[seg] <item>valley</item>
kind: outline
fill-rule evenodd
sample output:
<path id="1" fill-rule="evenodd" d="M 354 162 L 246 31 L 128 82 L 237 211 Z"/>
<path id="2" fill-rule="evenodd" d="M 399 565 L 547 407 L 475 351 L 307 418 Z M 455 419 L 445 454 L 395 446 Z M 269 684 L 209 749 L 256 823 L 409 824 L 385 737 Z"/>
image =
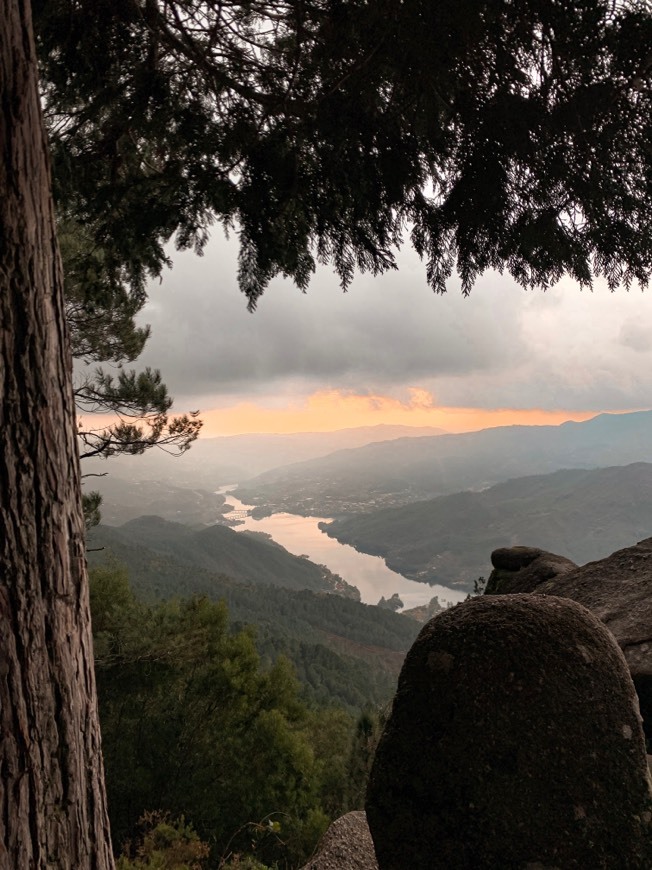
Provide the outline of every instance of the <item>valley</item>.
<path id="1" fill-rule="evenodd" d="M 565 555 L 581 565 L 649 535 L 652 528 L 652 465 L 652 411 L 619 415 L 601 415 L 585 423 L 567 423 L 560 426 L 502 427 L 461 435 L 418 436 L 371 443 L 270 470 L 237 486 L 216 483 L 215 493 L 206 487 L 214 482 L 206 472 L 202 489 L 189 489 L 163 481 L 121 480 L 113 476 L 98 479 L 107 522 L 112 525 L 147 512 L 194 527 L 203 543 L 212 535 L 214 552 L 239 539 L 229 527 L 265 533 L 295 554 L 283 585 L 322 588 L 326 576 L 331 588 L 353 595 L 352 586 L 363 590 L 363 600 L 372 604 L 399 592 L 406 608 L 424 605 L 434 594 L 452 602 L 473 589 L 474 582 L 490 570 L 489 553 L 498 547 L 525 543 Z M 264 566 L 281 558 L 278 552 L 239 576 L 226 557 L 207 567 L 247 579 L 254 575 L 276 583 Z M 203 552 L 206 548 L 189 539 L 183 547 Z M 310 579 L 305 566 L 315 563 Z M 167 464 L 181 469 L 181 459 Z M 208 526 L 221 528 L 201 533 Z"/>
<path id="2" fill-rule="evenodd" d="M 584 564 L 650 535 L 652 527 L 652 463 L 625 459 L 649 456 L 651 416 L 646 414 L 623 420 L 599 419 L 592 427 L 550 432 L 551 427 L 517 427 L 473 433 L 477 438 L 437 435 L 377 443 L 278 468 L 238 485 L 205 473 L 194 488 L 165 478 L 121 480 L 117 475 L 98 479 L 106 521 L 89 531 L 88 540 L 97 668 L 110 786 L 120 832 L 132 824 L 131 808 L 121 798 L 134 792 L 132 769 L 156 780 L 159 764 L 148 756 L 150 744 L 164 745 L 170 713 L 169 697 L 159 687 L 171 685 L 176 719 L 188 725 L 187 741 L 207 730 L 208 710 L 223 710 L 222 685 L 202 675 L 224 672 L 232 682 L 235 711 L 242 700 L 239 668 L 259 668 L 258 683 L 246 683 L 253 710 L 259 710 L 257 685 L 266 685 L 278 724 L 278 711 L 285 708 L 295 741 L 300 733 L 314 757 L 328 760 L 311 774 L 325 794 L 335 781 L 334 814 L 345 800 L 360 807 L 369 763 L 405 658 L 424 622 L 450 604 L 466 599 L 480 576 L 489 576 L 491 550 L 521 543 L 553 551 Z M 185 766 L 183 752 L 177 759 L 175 735 L 165 751 L 166 767 Z M 124 764 L 120 751 L 126 740 L 139 747 L 137 762 Z M 235 748 L 248 733 L 239 720 L 226 732 Z M 147 805 L 151 789 L 146 785 L 137 806 Z M 276 764 L 279 744 L 271 742 L 270 763 Z M 518 470 L 539 467 L 546 473 L 519 475 Z M 301 709 L 301 732 L 292 722 Z M 152 712 L 143 727 L 142 709 Z M 193 774 L 201 780 L 202 765 Z"/>
<path id="3" fill-rule="evenodd" d="M 602 414 L 584 423 L 569 422 L 558 426 L 507 426 L 456 435 L 441 435 L 434 437 L 401 438 L 336 452 L 320 458 L 286 465 L 266 472 L 241 484 L 236 493 L 243 501 L 256 505 L 260 513 L 272 511 L 339 518 L 343 516 L 388 507 L 398 507 L 415 502 L 466 491 L 480 491 L 502 481 L 518 477 L 549 473 L 562 469 L 590 469 L 652 460 L 652 411 L 619 414 Z"/>

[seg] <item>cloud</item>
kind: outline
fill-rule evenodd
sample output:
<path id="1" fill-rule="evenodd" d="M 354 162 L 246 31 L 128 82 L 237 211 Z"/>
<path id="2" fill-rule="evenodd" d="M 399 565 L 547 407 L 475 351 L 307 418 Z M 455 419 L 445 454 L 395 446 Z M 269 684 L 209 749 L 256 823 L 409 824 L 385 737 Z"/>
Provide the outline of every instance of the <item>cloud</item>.
<path id="1" fill-rule="evenodd" d="M 641 323 L 636 321 L 628 320 L 621 325 L 619 336 L 620 343 L 624 346 L 639 353 L 649 353 L 652 348 L 652 324 L 648 323 Z"/>
<path id="2" fill-rule="evenodd" d="M 487 409 L 438 406 L 427 390 L 408 389 L 409 397 L 405 400 L 377 394 L 359 394 L 334 390 L 319 391 L 307 397 L 285 403 L 244 401 L 203 411 L 204 434 L 209 436 L 259 432 L 287 433 L 301 431 L 326 431 L 334 429 L 383 424 L 404 425 L 416 427 L 434 427 L 451 432 L 461 432 L 496 426 L 518 424 L 531 425 L 558 424 L 569 419 L 580 421 L 590 418 L 594 413 L 583 411 L 547 411 L 534 408 L 521 411 L 510 409 Z"/>
<path id="3" fill-rule="evenodd" d="M 512 364 L 519 348 L 517 307 L 496 303 L 503 290 L 487 286 L 467 300 L 455 289 L 443 297 L 435 296 L 425 284 L 422 264 L 409 257 L 401 271 L 377 278 L 362 275 L 344 295 L 335 278 L 323 269 L 304 296 L 286 280 L 273 282 L 253 315 L 246 311 L 245 301 L 235 285 L 235 247 L 218 239 L 200 260 L 189 254 L 176 255 L 174 268 L 161 285 L 152 287 L 151 300 L 142 319 L 152 325 L 153 335 L 141 361 L 162 368 L 170 389 L 184 395 L 205 396 L 216 393 L 264 393 L 290 379 L 310 389 L 323 384 L 336 388 L 357 387 L 362 380 L 370 389 L 445 376 L 467 376 L 476 371 L 497 371 Z M 509 342 L 495 339 L 504 332 L 511 335 Z"/>
<path id="4" fill-rule="evenodd" d="M 447 407 L 623 410 L 650 406 L 652 373 L 640 362 L 652 339 L 652 293 L 611 293 L 598 284 L 594 293 L 583 292 L 566 280 L 548 292 L 526 292 L 498 274 L 486 274 L 466 299 L 454 282 L 445 296 L 435 296 L 426 285 L 423 266 L 415 255 L 404 251 L 399 258 L 400 270 L 380 277 L 359 276 L 345 295 L 327 269 L 319 269 L 306 295 L 284 280 L 274 280 L 252 315 L 236 285 L 236 246 L 218 237 L 211 242 L 203 259 L 188 253 L 174 255 L 175 266 L 160 285 L 154 285 L 142 320 L 152 325 L 153 334 L 140 363 L 160 368 L 179 409 L 227 407 L 249 402 L 284 407 L 321 391 L 389 397 L 400 402 L 428 401 L 427 393 Z"/>

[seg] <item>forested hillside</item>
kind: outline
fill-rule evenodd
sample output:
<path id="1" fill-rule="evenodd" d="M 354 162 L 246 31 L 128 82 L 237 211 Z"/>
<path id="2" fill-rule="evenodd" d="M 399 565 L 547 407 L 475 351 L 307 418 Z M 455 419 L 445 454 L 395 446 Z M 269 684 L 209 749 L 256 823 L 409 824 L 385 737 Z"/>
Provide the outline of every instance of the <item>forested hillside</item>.
<path id="1" fill-rule="evenodd" d="M 166 521 L 155 515 L 132 520 L 117 528 L 101 526 L 90 531 L 88 544 L 91 549 L 104 546 L 117 550 L 124 546 L 145 547 L 156 553 L 171 557 L 177 564 L 202 568 L 209 571 L 226 574 L 234 579 L 255 583 L 263 583 L 297 589 L 331 591 L 337 587 L 355 597 L 359 597 L 353 587 L 345 587 L 344 582 L 323 566 L 319 566 L 304 558 L 291 554 L 270 539 L 260 534 L 234 531 L 227 527 L 215 525 L 197 530 L 183 524 Z"/>
<path id="2" fill-rule="evenodd" d="M 579 564 L 597 559 L 652 534 L 652 464 L 636 463 L 627 466 L 590 470 L 562 470 L 551 474 L 519 478 L 496 485 L 482 492 L 464 492 L 402 507 L 344 518 L 322 526 L 328 534 L 365 552 L 383 556 L 392 569 L 416 580 L 458 585 L 471 591 L 474 580 L 491 570 L 489 556 L 494 548 L 520 544 L 536 546 L 566 556 Z"/>
<path id="3" fill-rule="evenodd" d="M 603 414 L 583 423 L 568 422 L 558 426 L 508 426 L 462 434 L 398 440 L 335 453 L 324 458 L 276 469 L 247 482 L 235 494 L 245 502 L 258 505 L 265 511 L 288 511 L 308 515 L 334 517 L 386 507 L 393 507 L 442 495 L 485 488 L 501 481 L 524 475 L 543 474 L 564 468 L 594 468 L 652 460 L 652 411 L 617 415 Z"/>
<path id="4" fill-rule="evenodd" d="M 154 605 L 141 604 L 130 589 L 126 570 L 113 567 L 92 569 L 90 579 L 96 671 L 111 826 L 115 852 L 124 851 L 119 868 L 188 868 L 201 866 L 192 859 L 211 856 L 211 867 L 262 867 L 253 857 L 271 867 L 298 867 L 310 854 L 330 819 L 351 808 L 360 808 L 379 717 L 371 711 L 355 718 L 332 703 L 318 707 L 303 701 L 291 664 L 281 655 L 272 664 L 259 658 L 251 630 L 230 625 L 226 605 L 202 599 L 175 600 Z M 141 847 L 133 842 L 143 813 L 151 829 Z M 244 852 L 252 857 L 250 863 L 239 863 Z"/>
<path id="5" fill-rule="evenodd" d="M 93 534 L 94 548 L 103 543 L 104 549 L 89 551 L 89 560 L 92 566 L 107 568 L 120 564 L 126 566 L 133 588 L 139 599 L 151 605 L 174 598 L 187 599 L 198 595 L 225 602 L 234 624 L 256 626 L 256 647 L 265 661 L 272 662 L 282 653 L 292 661 L 301 680 L 305 698 L 323 703 L 335 702 L 354 712 L 369 704 L 381 704 L 391 697 L 404 656 L 420 627 L 409 618 L 338 595 L 266 584 L 254 573 L 244 582 L 195 564 L 182 564 L 169 554 L 153 551 L 136 539 L 128 542 L 121 536 L 100 526 Z"/>

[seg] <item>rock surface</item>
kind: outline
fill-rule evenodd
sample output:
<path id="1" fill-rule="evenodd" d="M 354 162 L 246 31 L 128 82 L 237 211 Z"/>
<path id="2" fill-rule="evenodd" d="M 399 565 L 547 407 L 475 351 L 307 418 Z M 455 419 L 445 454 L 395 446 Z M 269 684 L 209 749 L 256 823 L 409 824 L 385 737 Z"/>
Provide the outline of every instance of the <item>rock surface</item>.
<path id="1" fill-rule="evenodd" d="M 380 870 L 487 870 L 536 867 L 563 870 L 649 870 L 652 794 L 636 697 L 621 650 L 599 620 L 575 602 L 551 596 L 507 595 L 474 598 L 435 617 L 422 630 L 405 660 L 391 714 L 375 756 L 367 796 L 367 814 Z"/>
<path id="2" fill-rule="evenodd" d="M 300 870 L 379 870 L 365 812 L 353 811 L 339 818 L 330 825 L 320 843 L 316 855 Z"/>
<path id="3" fill-rule="evenodd" d="M 570 598 L 590 609 L 611 631 L 623 651 L 638 694 L 648 740 L 652 740 L 652 537 L 633 546 L 620 550 L 601 560 L 567 570 L 561 570 L 546 578 L 547 566 L 569 562 L 562 557 L 532 548 L 505 548 L 493 552 L 492 559 L 495 569 L 490 579 L 497 575 L 492 584 L 487 586 L 486 594 L 513 592 L 535 592 Z M 520 551 L 540 553 L 522 567 L 509 571 L 507 566 L 518 565 Z"/>
<path id="4" fill-rule="evenodd" d="M 564 576 L 579 567 L 567 558 L 533 547 L 516 546 L 509 548 L 499 548 L 491 554 L 493 570 L 488 579 L 485 594 L 508 594 L 520 592 L 530 592 L 540 583 L 560 575 Z"/>

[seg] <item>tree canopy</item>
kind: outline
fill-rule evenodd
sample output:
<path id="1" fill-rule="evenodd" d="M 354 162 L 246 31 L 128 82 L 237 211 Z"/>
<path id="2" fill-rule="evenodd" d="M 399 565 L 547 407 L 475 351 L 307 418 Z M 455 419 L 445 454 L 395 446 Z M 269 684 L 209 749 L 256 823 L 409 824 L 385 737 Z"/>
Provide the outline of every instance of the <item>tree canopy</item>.
<path id="1" fill-rule="evenodd" d="M 198 436 L 201 425 L 197 412 L 171 417 L 169 413 L 173 402 L 158 370 L 147 368 L 140 372 L 123 366 L 139 357 L 150 334 L 149 327 L 138 326 L 135 319 L 148 299 L 143 286 L 131 286 L 119 277 L 113 278 L 105 271 L 103 253 L 95 247 L 91 237 L 84 227 L 60 214 L 58 222 L 58 235 L 64 270 L 66 313 L 72 354 L 82 364 L 75 380 L 74 393 L 80 420 L 78 431 L 82 458 L 93 456 L 107 457 L 121 453 L 139 454 L 156 445 L 178 456 L 186 451 Z M 93 428 L 89 416 L 96 413 L 113 416 L 113 421 Z M 99 366 L 90 369 L 92 363 L 108 363 L 117 371 L 114 375 Z"/>
<path id="2" fill-rule="evenodd" d="M 251 852 L 279 867 L 297 867 L 308 858 L 329 820 L 347 809 L 350 798 L 359 809 L 368 760 L 359 739 L 353 740 L 353 719 L 335 706 L 312 710 L 299 698 L 299 687 L 289 662 L 281 656 L 264 669 L 256 651 L 252 628 L 230 631 L 225 604 L 199 599 L 144 605 L 133 598 L 125 572 L 116 566 L 91 570 L 90 588 L 100 712 L 112 832 L 116 851 L 132 836 L 143 811 L 162 810 L 176 816 L 183 814 L 212 845 L 215 866 L 230 853 Z"/>
<path id="3" fill-rule="evenodd" d="M 318 262 L 331 262 L 346 287 L 356 268 L 376 272 L 395 267 L 395 247 L 406 235 L 425 261 L 429 284 L 440 293 L 456 269 L 466 293 L 484 269 L 505 269 L 525 287 L 548 286 L 566 272 L 585 286 L 601 274 L 612 287 L 647 281 L 652 264 L 651 75 L 652 14 L 646 0 L 522 0 L 457 0 L 450 2 L 375 0 L 248 0 L 244 2 L 39 0 L 35 4 L 44 99 L 55 169 L 55 194 L 67 219 L 81 225 L 102 257 L 103 277 L 141 294 L 148 275 L 157 275 L 168 261 L 164 246 L 173 235 L 179 247 L 201 251 L 216 220 L 240 237 L 240 284 L 252 308 L 272 277 L 284 273 L 305 289 Z"/>

